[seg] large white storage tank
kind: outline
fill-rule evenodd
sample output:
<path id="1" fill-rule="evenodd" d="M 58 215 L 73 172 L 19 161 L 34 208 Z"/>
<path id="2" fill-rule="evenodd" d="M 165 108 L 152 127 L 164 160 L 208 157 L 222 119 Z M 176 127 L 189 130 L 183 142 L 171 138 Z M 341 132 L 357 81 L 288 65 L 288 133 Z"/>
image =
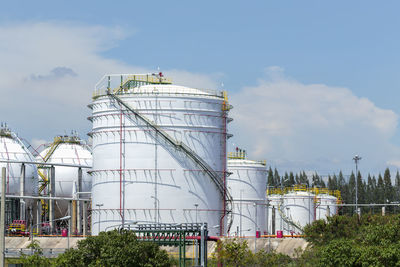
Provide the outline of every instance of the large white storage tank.
<path id="1" fill-rule="evenodd" d="M 267 233 L 271 235 L 275 235 L 277 231 L 282 230 L 283 230 L 283 221 L 278 210 L 283 203 L 283 200 L 282 195 L 278 194 L 269 194 L 271 195 L 267 195 L 268 209 L 266 210 L 267 216 Z M 274 218 L 275 215 L 275 220 Z"/>
<path id="2" fill-rule="evenodd" d="M 338 198 L 334 196 L 327 194 L 319 194 L 318 196 L 317 194 L 316 207 L 316 218 L 317 220 L 321 219 L 325 219 L 329 216 L 333 216 L 337 214 L 337 210 L 338 208 L 337 204 L 338 202 Z"/>
<path id="3" fill-rule="evenodd" d="M 38 183 L 37 170 L 35 165 L 26 163 L 23 168 L 22 163 L 0 163 L 0 169 L 6 166 L 6 193 L 10 195 L 20 195 L 35 196 L 37 195 Z M 13 131 L 2 125 L 0 129 L 0 157 L 2 160 L 6 160 L 28 162 L 33 162 L 34 158 L 30 152 Z M 33 205 L 33 200 L 19 200 L 15 199 L 15 201 L 20 203 L 19 207 L 20 213 L 15 215 L 14 211 L 10 211 L 6 214 L 14 214 L 5 219 L 9 222 L 14 219 L 23 219 L 21 220 L 30 219 L 25 217 L 26 209 Z M 21 180 L 22 169 L 25 169 L 25 181 Z M 11 198 L 6 201 L 10 202 Z"/>
<path id="4" fill-rule="evenodd" d="M 47 163 L 58 163 L 91 166 L 92 164 L 92 156 L 90 147 L 76 135 L 72 135 L 70 136 L 59 136 L 55 137 L 53 142 L 44 149 L 37 158 L 37 162 L 43 161 Z M 73 191 L 78 188 L 78 178 L 79 168 L 77 167 L 54 166 L 55 170 L 55 196 L 58 197 L 74 198 Z M 57 200 L 55 203 L 55 217 L 61 217 L 66 216 L 68 212 L 68 201 L 62 200 Z M 87 169 L 82 169 L 82 185 L 81 192 L 91 192 L 91 176 L 87 173 Z M 50 176 L 50 170 L 47 164 L 44 168 L 38 170 L 48 179 Z M 47 187 L 43 192 L 39 192 L 45 195 L 48 191 Z M 85 197 L 82 194 L 81 197 Z"/>
<path id="5" fill-rule="evenodd" d="M 96 86 L 93 103 L 89 105 L 93 114 L 90 118 L 93 124 L 91 135 L 93 139 L 93 148 L 92 227 L 92 234 L 97 235 L 99 231 L 115 228 L 122 224 L 151 223 L 182 223 L 207 222 L 210 234 L 215 235 L 226 230 L 224 211 L 224 194 L 219 185 L 224 183 L 226 168 L 226 128 L 228 107 L 225 94 L 221 92 L 203 90 L 174 85 L 160 75 L 155 76 L 151 75 L 106 75 Z M 208 165 L 212 174 L 218 176 L 217 181 L 197 162 Z M 112 94 L 107 96 L 107 87 Z M 140 115 L 135 116 L 132 109 Z"/>
<path id="6" fill-rule="evenodd" d="M 314 214 L 315 210 L 315 195 L 307 191 L 293 191 L 283 195 L 283 205 L 279 211 L 281 216 L 285 223 L 284 230 L 284 234 L 302 234 L 302 228 L 308 224 L 312 223 L 316 219 Z"/>
<path id="7" fill-rule="evenodd" d="M 235 234 L 241 236 L 252 236 L 256 235 L 256 230 L 263 234 L 266 232 L 266 218 L 265 214 L 266 208 L 266 197 L 267 171 L 265 161 L 255 161 L 246 159 L 246 155 L 244 151 L 237 149 L 237 151 L 228 154 L 228 170 L 231 174 L 227 177 L 227 187 L 233 199 L 234 207 L 233 223 L 229 234 Z"/>

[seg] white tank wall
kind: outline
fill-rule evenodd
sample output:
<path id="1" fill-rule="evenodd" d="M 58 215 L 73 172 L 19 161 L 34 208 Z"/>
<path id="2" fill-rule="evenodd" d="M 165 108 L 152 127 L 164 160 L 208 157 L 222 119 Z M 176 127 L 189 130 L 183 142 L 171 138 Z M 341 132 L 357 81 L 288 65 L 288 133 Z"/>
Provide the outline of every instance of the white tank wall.
<path id="1" fill-rule="evenodd" d="M 154 138 L 149 135 L 148 128 L 141 124 L 137 125 L 127 117 L 122 117 L 125 156 L 122 158 L 123 170 L 121 174 L 120 148 L 120 109 L 109 97 L 103 96 L 96 99 L 91 106 L 93 113 L 91 119 L 93 123 L 92 137 L 93 141 L 92 233 L 97 236 L 99 227 L 102 232 L 108 227 L 112 228 L 122 222 L 120 211 L 124 204 L 120 189 L 120 174 L 126 182 L 122 189 L 125 189 L 125 222 L 146 223 L 181 223 L 208 222 L 210 234 L 218 234 L 223 203 L 221 195 L 210 178 L 206 175 L 184 155 L 179 154 L 161 141 L 157 142 L 157 158 L 155 154 L 156 147 Z M 184 142 L 210 165 L 215 171 L 223 172 L 225 164 L 225 154 L 223 150 L 226 140 L 222 115 L 222 98 L 209 95 L 195 89 L 171 85 L 147 85 L 135 90 L 135 94 L 121 94 L 120 98 L 147 118 L 154 121 L 176 140 Z M 158 205 L 158 217 L 155 209 Z"/>
<path id="2" fill-rule="evenodd" d="M 317 196 L 316 216 L 316 220 L 322 219 L 326 219 L 328 214 L 328 210 L 327 207 L 329 207 L 329 216 L 333 216 L 337 214 L 337 198 L 333 196 L 326 194 L 321 194 Z"/>
<path id="3" fill-rule="evenodd" d="M 234 201 L 234 218 L 230 233 L 244 236 L 254 236 L 257 230 L 263 234 L 266 230 L 266 205 L 266 195 L 265 195 L 267 179 L 267 172 L 266 167 L 258 162 L 244 159 L 228 159 L 228 171 L 232 173 L 227 179 L 227 187 Z"/>
<path id="4" fill-rule="evenodd" d="M 298 191 L 300 192 L 293 192 L 283 195 L 283 201 L 284 205 L 282 207 L 281 211 L 294 222 L 300 226 L 303 227 L 308 224 L 313 222 L 315 218 L 314 211 L 315 213 L 315 195 L 308 192 Z M 298 233 L 302 233 L 292 225 L 288 223 L 284 223 L 284 234 L 291 234 L 291 232 Z"/>
<path id="5" fill-rule="evenodd" d="M 88 147 L 80 144 L 72 143 L 60 143 L 47 161 L 47 163 L 54 163 L 77 164 L 91 166 L 92 164 L 92 157 L 91 152 Z M 55 166 L 55 196 L 60 197 L 73 197 L 73 191 L 74 183 L 78 184 L 78 167 L 73 167 Z M 91 176 L 87 173 L 88 169 L 82 169 L 82 187 L 81 192 L 91 192 Z M 68 201 L 63 201 L 59 200 L 55 202 L 56 208 L 56 217 L 62 217 L 66 215 L 68 211 Z M 45 148 L 36 159 L 41 162 L 50 148 Z M 44 171 L 45 177 L 50 177 L 48 171 Z"/>
<path id="6" fill-rule="evenodd" d="M 276 234 L 276 231 L 283 230 L 283 221 L 278 210 L 278 209 L 283 202 L 282 195 L 268 195 L 267 198 L 268 204 L 269 202 L 268 208 L 266 211 L 268 219 L 267 220 L 267 230 L 268 234 Z M 272 220 L 273 210 L 275 210 L 275 232 L 271 231 L 273 230 L 273 222 Z"/>
<path id="7" fill-rule="evenodd" d="M 1 136 L 0 139 L 0 158 L 3 160 L 28 161 L 34 161 L 34 158 L 28 150 L 23 147 L 23 146 L 17 139 L 9 137 Z M 5 166 L 7 169 L 7 182 L 6 186 L 7 194 L 14 195 L 19 195 L 20 193 L 21 163 L 0 163 L 0 169 Z M 35 165 L 25 164 L 25 195 L 37 195 L 38 185 L 37 169 Z M 1 193 L 1 187 L 0 190 Z"/>

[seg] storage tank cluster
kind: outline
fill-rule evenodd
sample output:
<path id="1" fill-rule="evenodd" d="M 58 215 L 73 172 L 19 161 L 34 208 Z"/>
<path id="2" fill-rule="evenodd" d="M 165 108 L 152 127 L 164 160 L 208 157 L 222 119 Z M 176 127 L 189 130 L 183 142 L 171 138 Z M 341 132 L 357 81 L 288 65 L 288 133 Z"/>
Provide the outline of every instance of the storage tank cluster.
<path id="1" fill-rule="evenodd" d="M 311 223 L 316 220 L 325 219 L 330 216 L 337 214 L 338 208 L 338 204 L 340 201 L 340 192 L 327 190 L 326 188 L 307 188 L 303 186 L 295 186 L 292 188 L 287 188 L 283 189 L 277 188 L 267 190 L 268 212 L 269 216 L 268 221 L 268 233 L 273 235 L 279 232 L 285 235 L 295 235 L 303 233 L 303 229 L 306 225 Z"/>
<path id="2" fill-rule="evenodd" d="M 289 190 L 267 189 L 267 175 L 266 162 L 247 159 L 246 152 L 238 148 L 232 153 L 226 154 L 227 139 L 231 136 L 227 130 L 227 124 L 232 120 L 228 116 L 230 106 L 225 92 L 206 90 L 175 85 L 160 74 L 106 75 L 96 85 L 92 103 L 87 106 L 93 111 L 89 119 L 92 123 L 92 130 L 88 135 L 93 139 L 91 148 L 74 134 L 70 136 L 58 136 L 35 159 L 19 138 L 6 127 L 0 127 L 0 159 L 30 162 L 35 161 L 40 164 L 0 163 L 7 168 L 7 194 L 14 195 L 47 196 L 57 198 L 56 201 L 41 200 L 44 214 L 35 213 L 37 222 L 49 212 L 49 221 L 68 215 L 72 216 L 73 231 L 86 229 L 86 211 L 90 212 L 91 234 L 96 235 L 100 232 L 130 225 L 164 223 L 176 225 L 184 223 L 198 223 L 207 222 L 209 235 L 259 236 L 263 234 L 274 234 L 279 231 L 285 234 L 297 234 L 302 232 L 303 227 L 316 219 L 323 219 L 336 213 L 338 196 L 322 190 L 296 188 Z M 25 218 L 33 223 L 35 212 L 29 212 L 36 204 L 39 208 L 38 201 L 9 199 L 10 211 L 19 213 L 9 216 L 9 222 L 14 218 Z M 76 200 L 81 197 L 92 198 L 87 206 Z M 77 166 L 92 166 L 90 172 Z"/>

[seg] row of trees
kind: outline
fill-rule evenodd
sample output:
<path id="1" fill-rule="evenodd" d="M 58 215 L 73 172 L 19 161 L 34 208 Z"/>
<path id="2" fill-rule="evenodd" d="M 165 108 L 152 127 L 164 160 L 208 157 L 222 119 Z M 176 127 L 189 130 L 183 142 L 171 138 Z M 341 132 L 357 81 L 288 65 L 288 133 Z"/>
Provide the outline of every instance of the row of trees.
<path id="1" fill-rule="evenodd" d="M 334 174 L 323 178 L 316 173 L 308 177 L 304 171 L 299 173 L 294 174 L 293 172 L 287 173 L 281 176 L 276 169 L 274 171 L 269 167 L 268 174 L 268 178 L 267 183 L 268 187 L 291 187 L 295 185 L 303 184 L 309 187 L 320 187 L 327 188 L 331 190 L 340 190 L 343 202 L 349 204 L 355 204 L 356 182 L 357 178 L 358 192 L 358 204 L 371 204 L 369 203 L 383 204 L 398 202 L 400 199 L 400 175 L 398 170 L 394 178 L 394 182 L 392 182 L 392 178 L 389 168 L 385 170 L 383 175 L 373 176 L 369 175 L 365 180 L 359 171 L 356 177 L 353 171 L 350 176 L 345 178 L 341 171 L 338 175 Z M 388 208 L 388 212 L 394 209 L 392 208 Z M 363 209 L 366 210 L 365 206 Z"/>

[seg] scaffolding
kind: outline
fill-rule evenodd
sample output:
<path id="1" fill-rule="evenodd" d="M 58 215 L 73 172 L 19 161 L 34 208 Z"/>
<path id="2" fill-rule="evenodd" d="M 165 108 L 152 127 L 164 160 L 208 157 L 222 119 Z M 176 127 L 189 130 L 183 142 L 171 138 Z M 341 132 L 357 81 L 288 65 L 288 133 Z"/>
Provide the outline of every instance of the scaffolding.
<path id="1" fill-rule="evenodd" d="M 196 266 L 207 266 L 207 240 L 209 239 L 208 234 L 207 223 L 193 223 L 171 224 L 165 224 L 159 223 L 157 224 L 140 224 L 128 225 L 128 230 L 132 230 L 136 235 L 139 241 L 156 243 L 159 245 L 179 247 L 179 266 L 181 267 L 187 266 L 186 253 L 186 247 L 193 244 L 197 239 L 197 251 L 199 256 L 197 258 Z"/>

